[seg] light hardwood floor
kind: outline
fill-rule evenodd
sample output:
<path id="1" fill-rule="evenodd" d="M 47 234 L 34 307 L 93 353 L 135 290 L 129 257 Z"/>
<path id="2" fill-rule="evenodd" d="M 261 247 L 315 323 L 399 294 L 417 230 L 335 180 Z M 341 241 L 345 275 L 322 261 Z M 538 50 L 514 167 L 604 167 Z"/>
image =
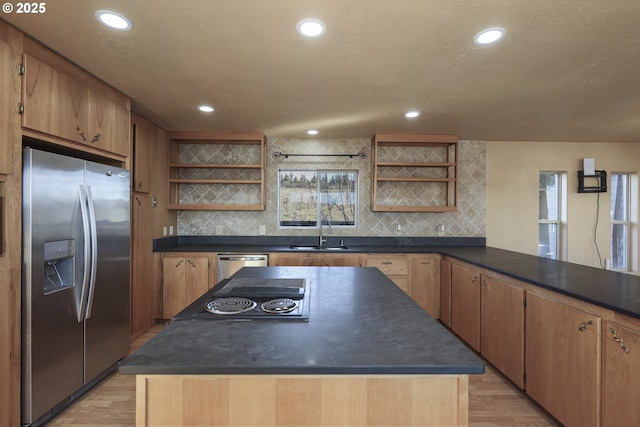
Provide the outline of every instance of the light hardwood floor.
<path id="1" fill-rule="evenodd" d="M 484 375 L 471 375 L 469 387 L 469 427 L 532 427 L 547 426 L 556 427 L 560 425 L 527 397 L 499 374 L 488 364 Z M 80 399 L 60 413 L 45 426 L 49 427 L 133 427 L 135 423 L 135 376 L 115 374 L 109 377 Z M 162 329 L 163 325 L 157 325 L 132 344 L 132 352 Z"/>

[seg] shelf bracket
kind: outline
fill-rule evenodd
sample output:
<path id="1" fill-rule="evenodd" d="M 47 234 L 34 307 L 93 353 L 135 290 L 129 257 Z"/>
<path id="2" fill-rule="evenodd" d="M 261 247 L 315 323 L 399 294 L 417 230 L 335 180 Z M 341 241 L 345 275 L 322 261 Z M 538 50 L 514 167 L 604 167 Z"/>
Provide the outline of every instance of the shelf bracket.
<path id="1" fill-rule="evenodd" d="M 348 157 L 352 159 L 356 157 L 358 158 L 365 159 L 367 158 L 367 153 L 361 152 L 354 154 L 297 154 L 291 153 L 273 152 L 272 155 L 273 158 L 278 159 L 281 157 L 287 159 L 290 157 Z"/>

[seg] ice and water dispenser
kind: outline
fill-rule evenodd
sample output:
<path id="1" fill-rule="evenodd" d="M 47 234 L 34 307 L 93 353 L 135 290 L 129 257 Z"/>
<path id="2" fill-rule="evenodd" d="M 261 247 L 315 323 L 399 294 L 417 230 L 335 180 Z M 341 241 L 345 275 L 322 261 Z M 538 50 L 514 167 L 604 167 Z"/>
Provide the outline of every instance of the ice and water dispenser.
<path id="1" fill-rule="evenodd" d="M 44 242 L 44 293 L 48 294 L 74 286 L 75 256 L 74 250 L 75 244 L 73 239 Z"/>

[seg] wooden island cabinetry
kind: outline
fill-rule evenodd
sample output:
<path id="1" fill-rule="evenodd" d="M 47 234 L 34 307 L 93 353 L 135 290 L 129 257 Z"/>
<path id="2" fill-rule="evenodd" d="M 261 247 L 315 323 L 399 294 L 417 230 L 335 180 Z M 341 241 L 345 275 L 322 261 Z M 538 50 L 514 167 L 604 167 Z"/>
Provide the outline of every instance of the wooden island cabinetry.
<path id="1" fill-rule="evenodd" d="M 88 152 L 94 154 L 126 160 L 130 153 L 130 99 L 57 55 L 31 39 L 26 38 L 23 60 L 22 110 L 22 124 L 24 135 Z"/>
<path id="2" fill-rule="evenodd" d="M 640 420 L 640 386 L 636 377 L 640 371 L 640 320 L 618 315 L 614 319 L 603 322 L 602 375 L 602 427 L 614 427 L 628 425 L 632 425 Z"/>
<path id="3" fill-rule="evenodd" d="M 451 275 L 451 329 L 474 349 L 480 352 L 480 272 L 456 263 L 452 264 Z"/>
<path id="4" fill-rule="evenodd" d="M 526 321 L 526 391 L 535 400 L 566 426 L 594 427 L 599 425 L 600 405 L 600 341 L 601 319 L 593 314 L 529 292 L 527 296 Z"/>
<path id="5" fill-rule="evenodd" d="M 521 288 L 508 284 L 501 280 L 483 274 L 481 278 L 480 295 L 481 306 L 480 353 L 520 388 L 524 390 L 524 341 L 525 291 Z"/>
<path id="6" fill-rule="evenodd" d="M 162 318 L 170 319 L 213 286 L 215 281 L 215 265 L 213 261 L 215 254 L 197 253 L 163 253 L 162 264 Z"/>

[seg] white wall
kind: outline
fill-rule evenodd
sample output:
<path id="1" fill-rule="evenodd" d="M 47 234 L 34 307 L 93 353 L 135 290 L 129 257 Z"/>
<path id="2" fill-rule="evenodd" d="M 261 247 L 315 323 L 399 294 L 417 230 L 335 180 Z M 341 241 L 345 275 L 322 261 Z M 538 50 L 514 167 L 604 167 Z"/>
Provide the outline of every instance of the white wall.
<path id="1" fill-rule="evenodd" d="M 568 196 L 566 261 L 598 267 L 600 263 L 594 240 L 598 194 L 577 193 L 577 171 L 582 169 L 582 158 L 594 158 L 596 169 L 607 171 L 609 186 L 611 172 L 624 172 L 637 173 L 640 169 L 640 143 L 566 143 L 530 142 L 487 142 L 486 234 L 488 246 L 537 255 L 538 181 L 540 171 L 558 171 L 568 173 Z M 603 263 L 610 256 L 609 237 L 610 220 L 609 216 L 610 196 L 609 192 L 600 194 L 598 215 L 597 242 Z"/>

